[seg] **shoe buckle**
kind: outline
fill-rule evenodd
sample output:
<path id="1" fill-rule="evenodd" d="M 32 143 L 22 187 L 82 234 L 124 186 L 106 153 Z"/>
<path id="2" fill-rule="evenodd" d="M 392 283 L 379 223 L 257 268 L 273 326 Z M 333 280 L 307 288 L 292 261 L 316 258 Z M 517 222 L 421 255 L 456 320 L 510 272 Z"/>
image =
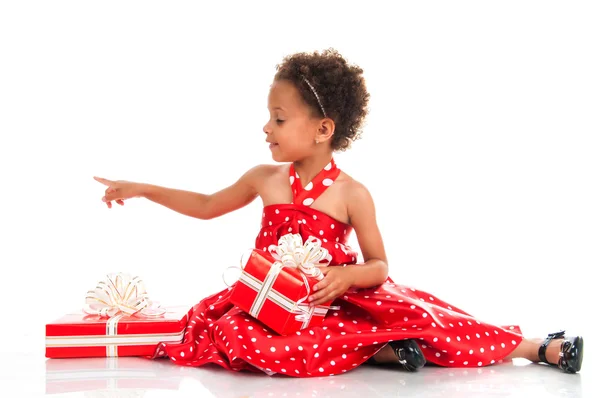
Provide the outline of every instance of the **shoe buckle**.
<path id="1" fill-rule="evenodd" d="M 548 338 L 553 339 L 564 337 L 565 334 L 565 330 L 563 330 L 558 332 L 552 333 L 551 332 L 548 336 Z"/>

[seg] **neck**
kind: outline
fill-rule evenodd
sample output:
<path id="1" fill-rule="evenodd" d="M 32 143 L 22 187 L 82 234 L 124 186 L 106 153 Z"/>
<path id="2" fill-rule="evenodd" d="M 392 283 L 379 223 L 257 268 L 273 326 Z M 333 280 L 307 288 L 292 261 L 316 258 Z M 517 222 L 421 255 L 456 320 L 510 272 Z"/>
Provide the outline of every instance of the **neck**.
<path id="1" fill-rule="evenodd" d="M 332 152 L 329 151 L 324 153 L 315 155 L 298 161 L 294 161 L 294 168 L 296 172 L 300 177 L 300 180 L 303 187 L 307 185 L 311 181 L 315 178 L 318 173 L 330 162 L 333 157 Z"/>

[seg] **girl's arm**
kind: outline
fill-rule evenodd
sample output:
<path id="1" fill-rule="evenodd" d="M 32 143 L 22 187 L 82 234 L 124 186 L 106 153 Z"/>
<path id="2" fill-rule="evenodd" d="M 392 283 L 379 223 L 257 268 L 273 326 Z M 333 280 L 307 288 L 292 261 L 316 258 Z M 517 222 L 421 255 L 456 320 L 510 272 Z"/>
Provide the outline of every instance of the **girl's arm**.
<path id="1" fill-rule="evenodd" d="M 348 265 L 345 268 L 349 274 L 353 287 L 362 288 L 368 288 L 380 285 L 384 283 L 388 276 L 388 264 L 383 242 L 376 219 L 376 213 L 374 203 L 369 191 L 364 185 L 354 181 L 353 186 L 349 195 L 348 212 L 351 224 L 354 228 L 361 251 L 365 261 L 364 264 Z"/>
<path id="2" fill-rule="evenodd" d="M 262 178 L 265 172 L 266 165 L 259 165 L 249 170 L 243 175 L 232 185 L 218 192 L 208 195 L 200 193 L 169 188 L 148 184 L 142 184 L 141 188 L 141 196 L 166 207 L 179 213 L 196 218 L 206 220 L 218 217 L 243 207 L 252 202 L 258 195 L 256 188 L 256 182 Z"/>
<path id="3" fill-rule="evenodd" d="M 386 281 L 388 274 L 387 260 L 383 243 L 379 229 L 377 225 L 374 203 L 370 194 L 366 187 L 355 180 L 345 196 L 349 198 L 348 211 L 350 222 L 355 230 L 361 251 L 365 260 L 365 264 L 348 265 L 344 267 L 335 266 L 322 268 L 325 278 L 313 286 L 314 292 L 308 299 L 311 305 L 319 305 L 332 300 L 344 294 L 350 287 L 367 288 L 378 286 Z"/>

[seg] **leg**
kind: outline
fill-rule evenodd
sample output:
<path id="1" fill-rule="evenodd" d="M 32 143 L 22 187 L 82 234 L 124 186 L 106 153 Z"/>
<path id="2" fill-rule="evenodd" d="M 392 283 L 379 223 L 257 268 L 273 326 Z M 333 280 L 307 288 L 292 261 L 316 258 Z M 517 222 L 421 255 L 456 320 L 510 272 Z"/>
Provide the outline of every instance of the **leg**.
<path id="1" fill-rule="evenodd" d="M 371 364 L 386 363 L 391 363 L 400 364 L 405 370 L 413 372 L 424 366 L 426 361 L 424 356 L 417 342 L 411 339 L 401 340 L 391 342 L 387 344 L 371 358 L 366 362 Z"/>
<path id="2" fill-rule="evenodd" d="M 533 362 L 539 362 L 540 360 L 538 353 L 540 347 L 544 340 L 539 338 L 537 339 L 523 339 L 514 351 L 505 358 L 506 360 L 510 360 L 514 358 L 523 358 Z M 561 340 L 552 340 L 549 345 L 546 352 L 546 356 L 549 362 L 556 365 L 558 362 Z"/>
<path id="3" fill-rule="evenodd" d="M 511 354 L 505 358 L 507 360 L 515 358 L 524 358 L 534 362 L 540 362 L 538 351 L 544 339 L 524 339 Z M 388 344 L 373 356 L 374 363 L 398 363 L 398 359 L 393 350 Z M 558 362 L 561 340 L 553 340 L 549 345 L 546 352 L 547 359 L 553 364 L 557 364 Z"/>
<path id="4" fill-rule="evenodd" d="M 398 363 L 398 359 L 395 354 L 393 350 L 389 345 L 390 344 L 386 344 L 385 346 L 372 357 L 374 363 Z"/>
<path id="5" fill-rule="evenodd" d="M 549 364 L 556 365 L 565 372 L 570 373 L 577 373 L 581 368 L 583 356 L 583 339 L 581 336 L 573 337 L 564 337 L 564 331 L 550 334 L 546 339 L 524 339 L 519 345 L 506 359 L 519 358 L 524 358 L 534 362 L 545 362 Z"/>

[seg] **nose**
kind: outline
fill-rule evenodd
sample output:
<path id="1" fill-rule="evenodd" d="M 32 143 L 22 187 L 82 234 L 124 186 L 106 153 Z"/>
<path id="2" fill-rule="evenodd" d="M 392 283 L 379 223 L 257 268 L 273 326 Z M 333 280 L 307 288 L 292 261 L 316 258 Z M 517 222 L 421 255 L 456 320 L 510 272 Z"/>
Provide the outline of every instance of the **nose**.
<path id="1" fill-rule="evenodd" d="M 272 131 L 270 127 L 270 122 L 267 122 L 264 126 L 263 128 L 263 132 L 268 135 L 268 133 L 269 135 Z"/>

